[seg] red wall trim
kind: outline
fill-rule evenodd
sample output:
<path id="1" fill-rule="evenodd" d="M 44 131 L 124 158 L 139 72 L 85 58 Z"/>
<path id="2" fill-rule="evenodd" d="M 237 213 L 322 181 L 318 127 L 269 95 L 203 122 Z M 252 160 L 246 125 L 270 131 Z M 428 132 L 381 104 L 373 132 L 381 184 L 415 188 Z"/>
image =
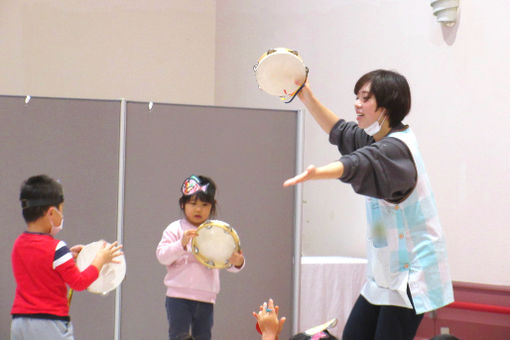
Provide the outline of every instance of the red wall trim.
<path id="1" fill-rule="evenodd" d="M 510 287 L 463 282 L 453 282 L 455 300 L 457 301 L 451 304 L 431 313 L 427 313 L 424 317 L 416 336 L 415 340 L 420 340 L 429 339 L 441 333 L 441 329 L 448 330 L 453 335 L 462 340 L 478 340 L 482 339 L 499 340 L 506 340 L 510 339 Z"/>
<path id="2" fill-rule="evenodd" d="M 510 307 L 506 307 L 494 305 L 482 304 L 456 301 L 446 307 L 447 308 L 453 308 L 470 310 L 474 311 L 493 312 L 491 313 L 509 314 L 510 316 Z"/>

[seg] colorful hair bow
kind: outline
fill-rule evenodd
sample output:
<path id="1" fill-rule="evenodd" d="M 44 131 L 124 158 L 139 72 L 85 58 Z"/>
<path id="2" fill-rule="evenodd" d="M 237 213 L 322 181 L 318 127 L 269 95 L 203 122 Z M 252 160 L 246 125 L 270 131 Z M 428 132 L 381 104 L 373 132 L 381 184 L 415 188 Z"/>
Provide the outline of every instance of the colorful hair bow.
<path id="1" fill-rule="evenodd" d="M 183 194 L 183 195 L 187 196 L 192 195 L 198 192 L 198 191 L 202 191 L 207 194 L 207 189 L 209 185 L 209 183 L 208 183 L 204 185 L 200 185 L 200 180 L 197 176 L 192 175 L 183 182 L 181 190 Z"/>

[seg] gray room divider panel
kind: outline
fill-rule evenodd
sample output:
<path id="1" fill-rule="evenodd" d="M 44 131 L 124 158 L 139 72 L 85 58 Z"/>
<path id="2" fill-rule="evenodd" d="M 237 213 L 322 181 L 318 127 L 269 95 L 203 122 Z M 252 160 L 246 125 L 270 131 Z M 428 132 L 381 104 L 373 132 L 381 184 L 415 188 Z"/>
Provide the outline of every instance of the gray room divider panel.
<path id="1" fill-rule="evenodd" d="M 0 168 L 0 224 L 4 230 L 0 248 L 1 263 L 0 302 L 2 309 L 0 317 L 0 339 L 9 339 L 10 311 L 14 295 L 15 285 L 11 269 L 10 254 L 14 240 L 25 228 L 18 199 L 20 184 L 30 176 L 43 173 L 60 180 L 64 187 L 65 203 L 64 211 L 65 219 L 64 230 L 56 237 L 65 241 L 69 246 L 88 243 L 102 238 L 110 241 L 116 239 L 119 132 L 120 101 L 107 101 L 46 98 L 32 98 L 27 105 L 24 97 L 1 96 L 0 101 L 0 157 L 2 164 Z M 75 292 L 71 306 L 71 314 L 77 339 L 113 339 L 114 319 L 114 294 L 105 297 L 85 292 Z"/>
<path id="2" fill-rule="evenodd" d="M 246 268 L 238 274 L 221 271 L 222 288 L 215 307 L 213 338 L 217 340 L 240 339 L 258 339 L 251 311 L 257 311 L 260 303 L 271 297 L 280 305 L 281 312 L 290 318 L 280 338 L 284 339 L 290 336 L 292 308 L 292 277 L 294 241 L 294 189 L 282 189 L 282 181 L 295 173 L 297 111 L 265 110 L 157 104 L 149 111 L 147 104 L 127 102 L 127 129 L 124 230 L 124 245 L 128 266 L 127 274 L 122 290 L 121 340 L 167 339 L 168 326 L 164 304 L 166 288 L 162 284 L 166 269 L 156 261 L 155 250 L 166 226 L 182 216 L 177 203 L 182 182 L 189 174 L 202 174 L 212 177 L 217 185 L 218 219 L 229 222 L 238 232 L 246 261 Z"/>

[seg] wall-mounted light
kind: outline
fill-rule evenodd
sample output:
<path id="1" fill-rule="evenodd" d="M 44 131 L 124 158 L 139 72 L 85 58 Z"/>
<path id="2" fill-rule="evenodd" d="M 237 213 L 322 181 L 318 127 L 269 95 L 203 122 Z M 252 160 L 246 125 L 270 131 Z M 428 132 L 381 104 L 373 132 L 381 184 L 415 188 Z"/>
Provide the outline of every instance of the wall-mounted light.
<path id="1" fill-rule="evenodd" d="M 433 9 L 433 13 L 436 17 L 437 21 L 450 27 L 455 25 L 457 18 L 459 4 L 459 0 L 431 0 L 430 4 Z"/>

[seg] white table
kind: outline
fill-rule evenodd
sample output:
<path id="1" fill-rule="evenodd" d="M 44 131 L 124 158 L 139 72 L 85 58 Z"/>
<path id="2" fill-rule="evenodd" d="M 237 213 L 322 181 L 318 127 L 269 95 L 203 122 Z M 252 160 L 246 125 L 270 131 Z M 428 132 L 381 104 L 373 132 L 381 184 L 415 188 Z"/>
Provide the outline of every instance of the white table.
<path id="1" fill-rule="evenodd" d="M 358 297 L 365 278 L 367 259 L 344 257 L 301 257 L 301 278 L 299 319 L 298 330 L 302 331 L 323 323 L 333 318 L 338 318 L 337 326 L 331 329 L 330 333 L 340 338 L 345 324 L 353 305 Z"/>

